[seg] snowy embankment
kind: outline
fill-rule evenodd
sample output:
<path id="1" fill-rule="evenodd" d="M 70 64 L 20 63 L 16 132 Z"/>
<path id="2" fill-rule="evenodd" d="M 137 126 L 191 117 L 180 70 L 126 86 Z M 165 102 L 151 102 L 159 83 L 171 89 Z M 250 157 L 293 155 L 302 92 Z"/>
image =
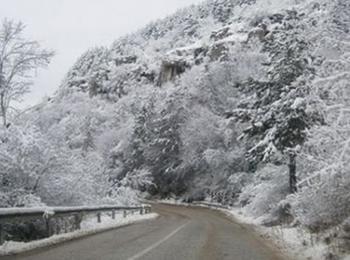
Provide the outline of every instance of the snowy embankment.
<path id="1" fill-rule="evenodd" d="M 246 224 L 253 228 L 262 238 L 270 241 L 283 253 L 288 256 L 292 259 L 297 260 L 306 260 L 304 259 L 313 260 L 317 260 L 324 259 L 324 257 L 327 253 L 328 249 L 327 245 L 321 242 L 316 242 L 311 233 L 302 228 L 298 227 L 283 226 L 279 225 L 271 227 L 262 226 L 259 220 L 249 216 L 240 208 L 232 208 L 229 210 L 222 210 L 227 216 L 231 217 L 236 221 L 242 224 Z"/>
<path id="2" fill-rule="evenodd" d="M 337 259 L 350 260 L 350 255 L 343 255 L 342 257 L 334 255 L 331 251 L 336 251 L 337 244 L 329 245 L 326 244 L 327 237 L 335 230 L 329 230 L 329 232 L 314 234 L 311 233 L 307 230 L 299 226 L 279 225 L 269 227 L 262 225 L 261 220 L 255 218 L 244 212 L 244 209 L 237 207 L 233 207 L 229 209 L 218 209 L 215 205 L 212 207 L 205 205 L 202 207 L 207 207 L 222 211 L 224 213 L 229 217 L 233 218 L 237 222 L 241 224 L 247 225 L 253 229 L 259 236 L 275 245 L 280 251 L 290 259 L 297 260 L 322 260 Z"/>
<path id="3" fill-rule="evenodd" d="M 199 206 L 209 208 L 220 211 L 240 224 L 247 225 L 255 231 L 259 236 L 275 245 L 287 258 L 295 260 L 317 260 L 326 259 L 328 254 L 330 257 L 329 246 L 316 235 L 314 235 L 302 228 L 297 226 L 295 227 L 279 225 L 271 227 L 267 227 L 261 224 L 260 220 L 246 214 L 242 208 L 236 207 L 228 208 L 230 209 L 218 208 L 218 204 L 209 205 L 210 203 L 201 204 L 197 203 L 195 204 L 185 203 L 172 199 L 170 200 L 166 200 L 158 201 L 161 203 L 186 206 Z M 350 256 L 345 256 L 344 258 L 327 258 L 329 259 L 337 259 L 350 260 Z"/>
<path id="4" fill-rule="evenodd" d="M 83 220 L 81 224 L 81 229 L 73 232 L 63 234 L 55 235 L 51 237 L 44 239 L 36 241 L 26 242 L 20 242 L 8 241 L 3 244 L 0 248 L 0 256 L 17 254 L 39 248 L 47 247 L 86 236 L 95 234 L 116 228 L 132 224 L 143 221 L 154 219 L 158 217 L 158 214 L 154 213 L 142 215 L 137 214 L 133 215 L 128 215 L 125 219 L 122 214 L 117 214 L 114 220 L 108 215 L 103 215 L 101 218 L 102 222 L 97 224 L 96 216 L 90 216 Z"/>

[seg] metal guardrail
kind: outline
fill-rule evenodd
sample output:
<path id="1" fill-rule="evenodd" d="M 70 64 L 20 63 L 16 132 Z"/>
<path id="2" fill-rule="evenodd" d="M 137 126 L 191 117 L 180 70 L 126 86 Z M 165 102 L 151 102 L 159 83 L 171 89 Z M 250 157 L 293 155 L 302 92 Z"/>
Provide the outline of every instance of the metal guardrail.
<path id="1" fill-rule="evenodd" d="M 227 206 L 217 203 L 212 203 L 201 201 L 193 201 L 191 204 L 195 206 L 204 206 L 212 208 L 229 209 L 231 208 L 228 206 Z"/>
<path id="2" fill-rule="evenodd" d="M 115 220 L 115 215 L 117 211 L 123 212 L 123 217 L 127 217 L 129 211 L 133 212 L 138 211 L 141 215 L 149 213 L 152 209 L 150 205 L 143 205 L 136 207 L 104 206 L 100 206 L 92 207 L 94 206 L 72 207 L 58 207 L 36 208 L 0 208 L 0 245 L 3 244 L 4 240 L 5 233 L 4 229 L 4 225 L 18 222 L 23 221 L 27 221 L 33 219 L 43 219 L 46 225 L 47 237 L 53 236 L 53 219 L 58 218 L 70 217 L 74 217 L 74 230 L 80 230 L 80 224 L 84 215 L 96 213 L 97 221 L 99 224 L 102 220 L 101 217 L 101 213 L 107 212 L 111 212 L 111 218 Z"/>

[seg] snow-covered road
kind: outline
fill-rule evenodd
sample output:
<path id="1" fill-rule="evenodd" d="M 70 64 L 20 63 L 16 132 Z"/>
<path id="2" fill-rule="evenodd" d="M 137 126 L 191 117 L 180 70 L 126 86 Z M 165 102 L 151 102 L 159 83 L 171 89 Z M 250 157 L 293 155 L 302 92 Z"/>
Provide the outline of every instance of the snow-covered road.
<path id="1" fill-rule="evenodd" d="M 176 259 L 206 259 L 263 260 L 283 259 L 278 253 L 258 238 L 246 228 L 227 218 L 220 212 L 204 208 L 183 207 L 167 205 L 154 205 L 154 210 L 161 216 L 156 219 L 143 222 L 98 234 L 52 247 L 35 251 L 15 257 L 4 257 L 3 260 L 19 259 L 34 260 L 69 260 L 73 259 L 80 260 L 111 260 L 121 259 L 126 260 L 147 259 L 151 260 Z"/>

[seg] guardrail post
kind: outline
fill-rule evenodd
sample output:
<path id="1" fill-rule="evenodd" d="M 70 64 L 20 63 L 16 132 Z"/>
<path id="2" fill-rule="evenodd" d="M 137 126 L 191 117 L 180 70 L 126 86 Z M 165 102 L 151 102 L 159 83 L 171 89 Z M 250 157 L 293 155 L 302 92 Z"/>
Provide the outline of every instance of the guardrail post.
<path id="1" fill-rule="evenodd" d="M 74 222 L 75 228 L 76 230 L 80 230 L 81 228 L 80 224 L 81 220 L 80 222 L 80 218 L 79 214 L 75 214 L 74 217 Z"/>
<path id="2" fill-rule="evenodd" d="M 101 223 L 101 213 L 99 213 L 101 212 L 97 213 L 97 222 L 100 223 Z"/>
<path id="3" fill-rule="evenodd" d="M 4 225 L 0 223 L 0 244 L 1 246 L 4 242 L 4 235 L 5 237 L 4 229 Z"/>
<path id="4" fill-rule="evenodd" d="M 112 213 L 112 219 L 115 219 L 115 210 L 113 208 Z"/>
<path id="5" fill-rule="evenodd" d="M 126 218 L 127 214 L 126 210 L 124 210 L 123 213 L 123 217 Z"/>
<path id="6" fill-rule="evenodd" d="M 51 219 L 48 215 L 45 219 L 45 223 L 46 227 L 47 237 L 50 237 L 52 234 Z"/>
<path id="7" fill-rule="evenodd" d="M 140 215 L 143 215 L 143 208 L 141 208 L 140 211 Z"/>
<path id="8" fill-rule="evenodd" d="M 57 219 L 55 230 L 55 234 L 60 234 L 61 230 L 61 219 Z"/>
<path id="9" fill-rule="evenodd" d="M 68 231 L 68 224 L 66 219 L 62 219 L 64 220 L 64 233 L 67 233 Z"/>

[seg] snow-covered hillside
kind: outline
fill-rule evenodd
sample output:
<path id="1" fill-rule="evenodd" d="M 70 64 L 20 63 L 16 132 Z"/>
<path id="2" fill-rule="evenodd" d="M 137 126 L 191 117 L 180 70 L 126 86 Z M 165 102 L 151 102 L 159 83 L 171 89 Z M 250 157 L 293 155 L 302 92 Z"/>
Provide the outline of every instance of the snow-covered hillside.
<path id="1" fill-rule="evenodd" d="M 177 197 L 188 201 L 206 199 L 228 204 L 240 204 L 246 212 L 267 225 L 289 224 L 301 226 L 315 232 L 341 227 L 341 236 L 347 236 L 348 229 L 342 227 L 349 222 L 349 153 L 350 127 L 348 117 L 350 109 L 350 2 L 346 0 L 209 0 L 199 5 L 188 7 L 162 20 L 156 21 L 139 30 L 117 40 L 109 47 L 93 48 L 84 53 L 68 72 L 54 97 L 16 118 L 13 126 L 5 131 L 7 142 L 2 143 L 0 205 L 5 206 L 45 203 L 60 205 L 115 201 L 130 203 L 138 197 Z"/>

